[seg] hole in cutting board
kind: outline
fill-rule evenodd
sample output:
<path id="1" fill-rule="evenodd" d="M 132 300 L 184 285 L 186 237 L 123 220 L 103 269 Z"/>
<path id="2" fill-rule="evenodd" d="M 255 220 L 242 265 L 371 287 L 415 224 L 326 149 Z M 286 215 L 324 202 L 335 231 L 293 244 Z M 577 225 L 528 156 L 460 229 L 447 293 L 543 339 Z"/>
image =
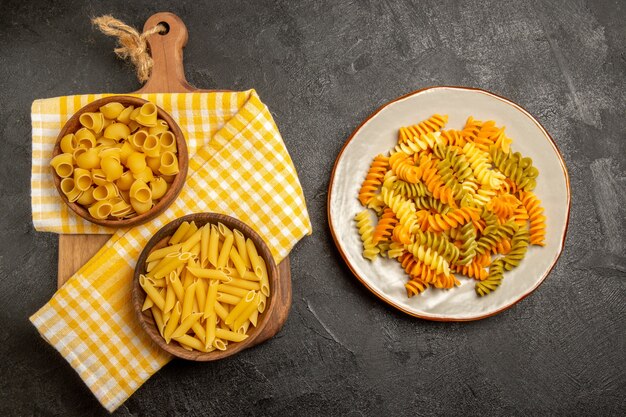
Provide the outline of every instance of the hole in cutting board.
<path id="1" fill-rule="evenodd" d="M 165 30 L 164 32 L 160 32 L 159 35 L 163 36 L 169 33 L 170 27 L 168 23 L 163 21 L 158 24 L 165 26 Z"/>

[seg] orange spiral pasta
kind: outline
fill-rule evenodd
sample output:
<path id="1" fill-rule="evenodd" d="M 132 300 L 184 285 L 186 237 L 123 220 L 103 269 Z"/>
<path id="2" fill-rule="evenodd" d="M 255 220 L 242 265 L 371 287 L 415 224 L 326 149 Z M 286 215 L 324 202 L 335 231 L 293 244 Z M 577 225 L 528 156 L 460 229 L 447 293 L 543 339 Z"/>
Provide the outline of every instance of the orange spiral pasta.
<path id="1" fill-rule="evenodd" d="M 440 131 L 443 126 L 447 123 L 448 119 L 447 115 L 434 114 L 433 116 L 415 125 L 400 128 L 398 142 L 401 143 L 405 143 L 413 138 L 419 138 L 426 134 Z"/>
<path id="2" fill-rule="evenodd" d="M 419 166 L 421 173 L 421 178 L 427 188 L 432 194 L 434 197 L 439 199 L 443 202 L 453 207 L 457 207 L 454 198 L 452 189 L 446 186 L 438 172 L 438 160 L 424 155 L 420 160 L 420 164 Z"/>
<path id="3" fill-rule="evenodd" d="M 441 143 L 445 145 L 452 146 L 456 146 L 461 148 L 468 142 L 463 136 L 461 131 L 452 129 L 448 129 L 446 130 L 442 130 L 440 135 Z"/>
<path id="4" fill-rule="evenodd" d="M 411 244 L 411 233 L 409 228 L 400 224 L 397 224 L 392 231 L 392 235 L 391 239 L 396 242 L 404 244 Z"/>
<path id="5" fill-rule="evenodd" d="M 470 207 L 464 207 L 453 211 L 445 215 L 438 214 L 430 215 L 428 216 L 427 225 L 427 230 L 437 232 L 441 232 L 462 226 L 468 222 L 479 218 L 478 209 Z"/>
<path id="6" fill-rule="evenodd" d="M 420 280 L 416 278 L 411 278 L 405 285 L 408 297 L 413 297 L 411 296 L 417 295 L 423 292 L 427 289 L 429 288 L 429 284 L 425 283 Z"/>
<path id="7" fill-rule="evenodd" d="M 486 208 L 492 211 L 498 218 L 501 222 L 505 222 L 513 216 L 516 210 L 521 203 L 517 198 L 510 194 L 502 194 L 504 195 L 497 196 L 493 198 L 487 203 Z"/>
<path id="8" fill-rule="evenodd" d="M 362 205 L 367 205 L 374 196 L 378 188 L 382 183 L 382 181 L 389 165 L 389 158 L 379 154 L 372 163 L 359 192 L 359 199 Z"/>
<path id="9" fill-rule="evenodd" d="M 485 255 L 476 257 L 470 264 L 463 266 L 459 266 L 453 267 L 453 270 L 474 279 L 479 280 L 483 280 L 487 278 L 488 274 L 486 267 L 490 262 L 490 258 L 489 253 Z"/>
<path id="10" fill-rule="evenodd" d="M 540 200 L 531 192 L 525 192 L 521 191 L 520 196 L 521 200 L 529 216 L 530 226 L 529 230 L 530 234 L 530 243 L 534 245 L 545 246 L 545 240 L 546 218 L 543 214 L 544 210 L 541 206 Z"/>
<path id="11" fill-rule="evenodd" d="M 410 253 L 406 253 L 399 258 L 402 267 L 412 279 L 417 279 L 427 284 L 434 284 L 438 279 L 439 274 L 428 265 L 416 258 Z"/>
<path id="12" fill-rule="evenodd" d="M 537 184 L 538 172 L 531 159 L 511 150 L 512 141 L 493 120 L 482 121 L 469 117 L 461 130 L 444 128 L 449 117 L 436 114 L 418 124 L 400 128 L 397 142 L 388 154 L 375 156 L 359 193 L 359 201 L 368 209 L 375 210 L 379 220 L 373 231 L 366 223 L 367 210 L 357 215 L 365 259 L 373 259 L 377 256 L 398 261 L 410 279 L 404 285 L 408 298 L 428 291 L 447 290 L 463 284 L 459 277 L 473 278 L 476 294 L 481 297 L 500 288 L 505 272 L 519 265 L 526 254 L 528 244 L 545 245 L 546 219 L 539 200 L 531 191 Z"/>
<path id="13" fill-rule="evenodd" d="M 373 235 L 373 242 L 375 245 L 381 242 L 389 241 L 391 235 L 398 222 L 397 218 L 393 212 L 390 208 L 385 208 L 374 230 Z"/>
<path id="14" fill-rule="evenodd" d="M 413 164 L 411 159 L 404 153 L 399 152 L 394 154 L 389 157 L 389 164 L 396 174 L 399 179 L 413 184 L 417 183 L 419 180 L 419 171 L 417 167 Z"/>

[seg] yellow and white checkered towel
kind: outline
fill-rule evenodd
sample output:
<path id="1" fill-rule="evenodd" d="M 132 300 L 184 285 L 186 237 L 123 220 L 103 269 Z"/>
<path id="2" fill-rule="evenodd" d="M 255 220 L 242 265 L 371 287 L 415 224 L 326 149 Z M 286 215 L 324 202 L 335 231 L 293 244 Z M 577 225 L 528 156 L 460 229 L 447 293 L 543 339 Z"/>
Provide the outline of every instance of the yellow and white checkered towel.
<path id="1" fill-rule="evenodd" d="M 115 410 L 144 382 L 172 358 L 153 344 L 134 317 L 131 300 L 131 283 L 136 260 L 144 246 L 154 233 L 170 221 L 190 213 L 211 211 L 235 216 L 254 228 L 268 244 L 277 263 L 287 256 L 292 247 L 304 236 L 311 233 L 311 226 L 297 173 L 269 111 L 254 90 L 245 92 L 217 93 L 156 94 L 139 96 L 154 102 L 172 115 L 186 135 L 190 156 L 189 171 L 185 185 L 176 201 L 163 213 L 152 221 L 128 230 L 117 230 L 103 248 L 74 275 L 53 297 L 50 301 L 30 318 L 43 337 L 56 348 L 78 373 L 102 404 L 110 411 Z M 65 121 L 83 105 L 104 95 L 84 95 L 34 101 L 32 108 L 33 140 L 32 203 L 34 224 L 37 230 L 64 233 L 109 233 L 113 231 L 85 222 L 65 207 L 54 186 L 48 164 L 56 137 Z"/>

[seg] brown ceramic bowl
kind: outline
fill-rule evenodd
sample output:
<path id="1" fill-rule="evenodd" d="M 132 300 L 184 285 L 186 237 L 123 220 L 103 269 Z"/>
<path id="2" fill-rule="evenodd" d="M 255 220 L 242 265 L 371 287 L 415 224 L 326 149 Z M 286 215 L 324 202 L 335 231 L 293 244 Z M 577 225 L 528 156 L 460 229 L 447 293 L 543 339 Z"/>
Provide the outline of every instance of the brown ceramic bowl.
<path id="1" fill-rule="evenodd" d="M 132 301 L 135 314 L 139 321 L 141 326 L 159 347 L 177 357 L 188 360 L 199 361 L 212 361 L 222 359 L 235 354 L 262 341 L 257 339 L 271 320 L 275 320 L 276 316 L 272 314 L 278 300 L 279 279 L 277 266 L 266 243 L 254 230 L 238 219 L 221 214 L 213 213 L 197 213 L 184 216 L 166 225 L 157 232 L 146 245 L 139 257 L 134 274 L 132 286 Z M 174 234 L 178 227 L 185 221 L 189 222 L 194 221 L 197 226 L 201 227 L 208 223 L 216 224 L 220 222 L 231 229 L 235 228 L 241 231 L 246 238 L 250 238 L 255 244 L 259 254 L 264 260 L 267 266 L 270 289 L 270 295 L 267 299 L 265 311 L 259 315 L 257 327 L 251 326 L 248 331 L 248 338 L 238 343 L 230 342 L 224 351 L 216 350 L 209 352 L 189 351 L 180 346 L 176 341 L 172 341 L 168 345 L 160 334 L 150 310 L 141 311 L 146 295 L 139 283 L 139 276 L 146 273 L 146 259 L 152 251 L 165 246 L 169 237 Z"/>
<path id="2" fill-rule="evenodd" d="M 165 120 L 169 126 L 176 139 L 179 171 L 167 192 L 154 207 L 145 213 L 126 219 L 97 219 L 91 216 L 87 208 L 77 203 L 70 202 L 60 188 L 61 178 L 52 170 L 55 185 L 61 198 L 69 208 L 81 217 L 95 224 L 113 228 L 134 226 L 151 220 L 162 212 L 176 199 L 184 184 L 188 167 L 188 152 L 184 136 L 180 128 L 171 116 L 157 105 L 157 118 Z M 81 126 L 79 119 L 80 115 L 87 112 L 97 112 L 99 108 L 110 102 L 119 102 L 125 106 L 132 105 L 136 107 L 141 106 L 148 101 L 136 97 L 119 95 L 106 97 L 89 103 L 74 114 L 63 127 L 59 134 L 52 154 L 53 158 L 61 153 L 60 142 L 65 135 L 76 132 Z"/>

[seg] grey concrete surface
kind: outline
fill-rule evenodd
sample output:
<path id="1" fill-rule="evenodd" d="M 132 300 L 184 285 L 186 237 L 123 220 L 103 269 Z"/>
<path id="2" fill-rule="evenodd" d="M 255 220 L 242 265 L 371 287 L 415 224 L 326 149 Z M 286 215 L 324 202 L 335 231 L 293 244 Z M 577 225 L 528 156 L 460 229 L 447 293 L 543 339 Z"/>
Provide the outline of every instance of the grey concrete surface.
<path id="1" fill-rule="evenodd" d="M 300 174 L 315 233 L 301 242 L 292 253 L 294 307 L 283 331 L 270 342 L 220 363 L 202 364 L 174 361 L 153 377 L 114 414 L 119 415 L 295 415 L 299 416 L 468 415 L 518 416 L 535 415 L 626 415 L 626 307 L 625 298 L 626 264 L 626 2 L 620 1 L 335 1 L 174 1 L 1 1 L 0 6 L 0 231 L 0 415 L 107 415 L 68 364 L 40 337 L 27 318 L 53 296 L 56 279 L 57 236 L 33 231 L 29 195 L 31 146 L 29 113 L 32 99 L 87 92 L 126 92 L 139 88 L 131 68 L 114 57 L 112 40 L 92 30 L 88 18 L 108 12 L 139 28 L 152 12 L 167 10 L 177 13 L 188 26 L 190 38 L 184 55 L 188 78 L 197 87 L 241 90 L 254 87 L 271 109 Z M 334 158 L 353 129 L 378 106 L 410 91 L 432 85 L 463 85 L 483 88 L 512 99 L 534 114 L 553 136 L 564 155 L 571 176 L 572 208 L 567 246 L 556 268 L 536 293 L 497 317 L 466 324 L 424 322 L 399 313 L 374 298 L 350 273 L 335 249 L 326 222 L 326 191 Z"/>

